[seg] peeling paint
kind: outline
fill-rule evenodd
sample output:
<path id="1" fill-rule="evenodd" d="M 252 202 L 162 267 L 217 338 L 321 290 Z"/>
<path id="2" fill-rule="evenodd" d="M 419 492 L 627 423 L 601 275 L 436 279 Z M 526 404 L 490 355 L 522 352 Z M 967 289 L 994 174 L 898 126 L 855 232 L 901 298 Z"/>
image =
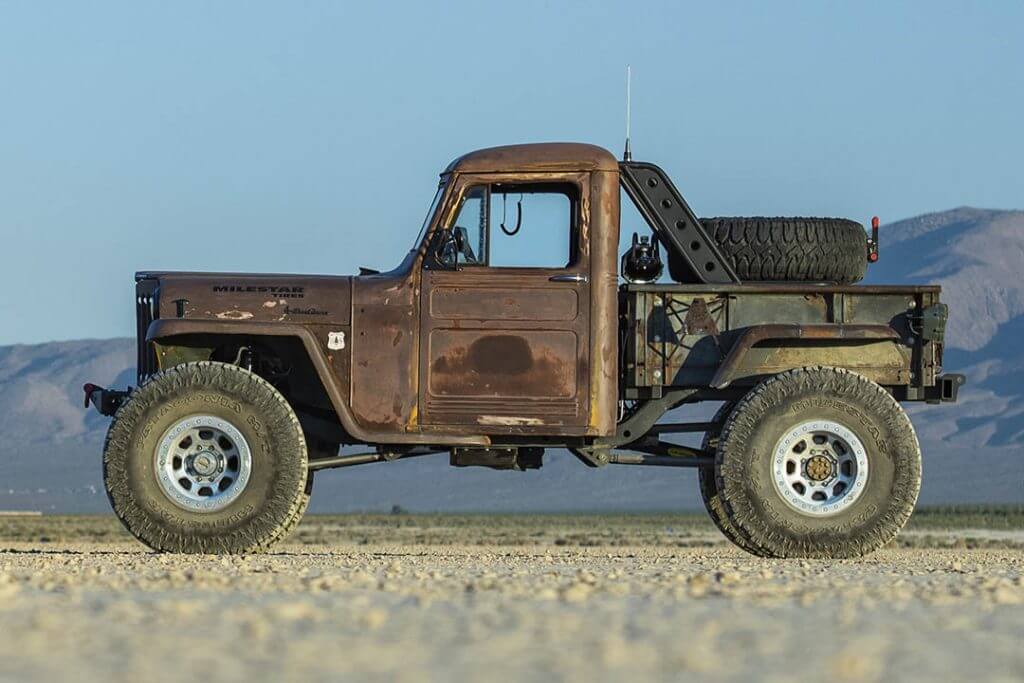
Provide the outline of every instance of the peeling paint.
<path id="1" fill-rule="evenodd" d="M 544 425 L 543 420 L 538 418 L 507 416 L 496 416 L 482 415 L 478 417 L 477 422 L 482 425 L 520 426 L 525 425 Z"/>
<path id="2" fill-rule="evenodd" d="M 218 319 L 238 320 L 247 320 L 254 317 L 254 313 L 236 310 L 231 310 L 215 314 Z"/>

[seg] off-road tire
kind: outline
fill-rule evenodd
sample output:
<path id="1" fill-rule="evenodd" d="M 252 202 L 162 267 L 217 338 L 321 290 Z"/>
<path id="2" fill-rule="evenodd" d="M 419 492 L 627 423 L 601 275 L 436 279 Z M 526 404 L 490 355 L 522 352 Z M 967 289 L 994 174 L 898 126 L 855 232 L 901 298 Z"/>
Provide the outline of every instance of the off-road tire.
<path id="1" fill-rule="evenodd" d="M 862 225 L 852 220 L 832 218 L 715 217 L 700 219 L 705 230 L 731 265 L 741 281 L 773 281 L 854 283 L 863 279 L 867 265 L 866 233 Z M 681 282 L 687 278 L 687 270 L 678 255 L 670 251 L 668 260 L 671 277 Z"/>
<path id="2" fill-rule="evenodd" d="M 715 525 L 727 539 L 735 545 L 752 554 L 765 556 L 763 551 L 753 546 L 739 531 L 727 516 L 721 496 L 717 486 L 714 467 L 700 467 L 698 471 L 699 487 L 704 505 L 710 517 Z M 702 443 L 702 450 L 708 452 L 716 445 L 721 429 L 730 413 L 736 406 L 736 402 L 726 402 L 720 407 L 711 420 L 715 427 L 705 433 Z"/>
<path id="3" fill-rule="evenodd" d="M 843 369 L 814 367 L 789 371 L 767 379 L 742 399 L 723 424 L 716 453 L 715 475 L 725 517 L 756 554 L 775 557 L 838 558 L 861 557 L 887 544 L 895 537 L 912 514 L 921 485 L 921 453 L 914 428 L 903 409 L 886 390 L 861 375 Z M 827 516 L 811 516 L 786 503 L 773 480 L 773 453 L 785 435 L 798 424 L 815 420 L 829 420 L 850 430 L 863 445 L 869 466 L 862 493 L 847 507 Z"/>
<path id="4" fill-rule="evenodd" d="M 157 374 L 131 394 L 117 412 L 107 434 L 103 462 L 104 481 L 113 510 L 129 532 L 152 549 L 167 552 L 231 554 L 261 552 L 282 538 L 299 522 L 309 502 L 306 444 L 297 417 L 283 396 L 273 386 L 255 374 L 233 365 L 206 361 L 182 364 Z M 230 422 L 247 440 L 252 454 L 251 475 L 244 490 L 222 510 L 197 512 L 178 507 L 159 487 L 155 463 L 156 448 L 169 426 L 191 415 L 209 415 Z"/>

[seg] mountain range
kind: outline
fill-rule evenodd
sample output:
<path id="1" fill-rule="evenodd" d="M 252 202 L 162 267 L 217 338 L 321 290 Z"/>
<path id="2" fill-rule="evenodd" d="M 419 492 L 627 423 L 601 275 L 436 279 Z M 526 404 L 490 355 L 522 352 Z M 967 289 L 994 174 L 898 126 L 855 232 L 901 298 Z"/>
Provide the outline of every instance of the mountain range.
<path id="1" fill-rule="evenodd" d="M 969 375 L 957 405 L 930 406 L 914 405 L 908 407 L 926 458 L 921 503 L 1024 502 L 1024 342 L 1024 276 L 1024 212 L 963 207 L 884 225 L 881 230 L 881 259 L 870 268 L 867 282 L 897 284 L 938 282 L 950 311 L 944 369 Z M 119 387 L 134 383 L 134 339 L 83 340 L 0 347 L 0 509 L 74 513 L 109 511 L 100 472 L 100 452 L 108 420 L 82 408 L 82 384 L 89 381 Z M 319 473 L 314 488 L 312 511 L 386 511 L 397 505 L 416 511 L 520 511 L 696 509 L 701 505 L 694 471 L 657 468 L 585 468 L 566 452 L 551 452 L 541 470 L 522 473 L 448 467 L 446 457 L 439 456 Z M 697 420 L 708 416 L 709 406 L 685 414 Z"/>

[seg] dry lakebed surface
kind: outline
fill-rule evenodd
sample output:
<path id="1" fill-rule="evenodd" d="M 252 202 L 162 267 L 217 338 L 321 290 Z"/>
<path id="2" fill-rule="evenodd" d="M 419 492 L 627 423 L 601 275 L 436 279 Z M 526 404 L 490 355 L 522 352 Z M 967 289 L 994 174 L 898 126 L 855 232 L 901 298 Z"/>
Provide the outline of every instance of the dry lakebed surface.
<path id="1" fill-rule="evenodd" d="M 859 561 L 759 560 L 730 547 L 701 515 L 381 515 L 309 516 L 289 539 L 269 554 L 231 557 L 155 555 L 127 537 L 112 517 L 0 517 L 0 681 L 302 680 L 459 681 L 522 680 L 610 681 L 641 680 L 1024 680 L 1024 508 L 920 511 L 895 544 Z"/>

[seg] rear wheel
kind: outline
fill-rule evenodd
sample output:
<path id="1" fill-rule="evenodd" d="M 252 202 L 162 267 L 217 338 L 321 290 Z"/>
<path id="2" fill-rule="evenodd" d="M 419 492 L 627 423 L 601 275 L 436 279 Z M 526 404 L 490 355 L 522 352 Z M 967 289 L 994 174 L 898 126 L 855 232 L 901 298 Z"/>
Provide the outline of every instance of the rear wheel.
<path id="1" fill-rule="evenodd" d="M 844 558 L 862 556 L 890 542 L 908 520 L 914 508 L 921 482 L 921 456 L 916 434 L 904 411 L 887 391 L 864 377 L 842 369 L 817 367 L 789 371 L 766 380 L 743 398 L 725 421 L 716 450 L 715 477 L 724 515 L 753 553 L 764 556 L 789 557 Z"/>
<path id="2" fill-rule="evenodd" d="M 199 553 L 246 553 L 264 550 L 297 525 L 308 503 L 307 455 L 302 430 L 293 411 L 280 393 L 259 376 L 233 365 L 212 362 L 186 363 L 155 375 L 131 395 L 117 413 L 108 432 L 104 455 L 104 481 L 114 512 L 130 532 L 149 547 L 161 551 Z"/>
<path id="3" fill-rule="evenodd" d="M 701 495 L 705 507 L 715 525 L 729 541 L 750 553 L 760 555 L 764 554 L 761 550 L 754 547 L 731 522 L 725 510 L 715 476 L 715 467 L 698 468 L 698 478 Z M 702 444 L 702 450 L 709 452 L 715 449 L 722 426 L 736 405 L 735 401 L 723 404 L 712 418 L 713 429 L 706 432 Z"/>

